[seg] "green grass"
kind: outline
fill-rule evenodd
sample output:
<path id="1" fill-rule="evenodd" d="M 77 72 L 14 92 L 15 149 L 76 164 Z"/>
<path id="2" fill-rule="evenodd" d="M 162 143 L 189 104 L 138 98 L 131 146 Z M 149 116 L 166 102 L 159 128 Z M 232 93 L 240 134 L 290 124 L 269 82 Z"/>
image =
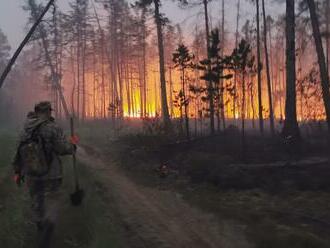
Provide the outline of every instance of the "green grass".
<path id="1" fill-rule="evenodd" d="M 63 187 L 64 189 L 64 197 L 59 222 L 54 235 L 53 247 L 69 248 L 71 247 L 94 248 L 111 248 L 124 247 L 120 226 L 115 207 L 112 203 L 111 195 L 107 194 L 104 187 L 98 178 L 97 172 L 93 172 L 88 169 L 82 164 L 78 164 L 82 188 L 87 192 L 82 206 L 76 207 L 71 206 L 69 196 L 73 189 L 73 178 L 71 162 L 70 158 L 64 159 L 65 175 Z M 33 225 L 28 221 L 30 204 L 26 186 L 20 188 L 16 187 L 11 178 L 10 163 L 14 154 L 15 148 L 15 135 L 10 131 L 1 130 L 0 133 L 0 189 L 0 246 L 8 248 L 35 248 L 36 233 Z"/>

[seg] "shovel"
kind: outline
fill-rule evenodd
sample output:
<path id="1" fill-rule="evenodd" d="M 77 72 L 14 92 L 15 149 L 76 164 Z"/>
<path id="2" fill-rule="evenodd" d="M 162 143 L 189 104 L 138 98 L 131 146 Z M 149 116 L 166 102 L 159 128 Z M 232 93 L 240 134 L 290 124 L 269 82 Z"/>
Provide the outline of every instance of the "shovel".
<path id="1" fill-rule="evenodd" d="M 72 155 L 73 161 L 73 168 L 75 184 L 75 192 L 73 192 L 70 196 L 71 202 L 73 206 L 77 206 L 81 205 L 83 199 L 85 194 L 84 190 L 80 188 L 79 183 L 78 174 L 76 166 L 76 155 L 75 151 Z M 70 120 L 71 133 L 71 137 L 74 137 L 74 130 L 73 117 L 71 117 Z"/>

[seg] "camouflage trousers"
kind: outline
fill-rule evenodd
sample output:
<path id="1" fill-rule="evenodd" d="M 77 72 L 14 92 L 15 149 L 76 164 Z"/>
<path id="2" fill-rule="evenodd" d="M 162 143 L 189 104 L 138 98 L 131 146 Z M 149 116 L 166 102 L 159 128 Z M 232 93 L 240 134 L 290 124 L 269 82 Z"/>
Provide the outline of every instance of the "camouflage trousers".
<path id="1" fill-rule="evenodd" d="M 43 223 L 48 222 L 55 224 L 57 221 L 62 198 L 62 193 L 61 186 L 62 180 L 46 180 L 28 179 L 27 183 L 28 185 L 31 200 L 32 222 L 38 225 L 42 225 Z"/>

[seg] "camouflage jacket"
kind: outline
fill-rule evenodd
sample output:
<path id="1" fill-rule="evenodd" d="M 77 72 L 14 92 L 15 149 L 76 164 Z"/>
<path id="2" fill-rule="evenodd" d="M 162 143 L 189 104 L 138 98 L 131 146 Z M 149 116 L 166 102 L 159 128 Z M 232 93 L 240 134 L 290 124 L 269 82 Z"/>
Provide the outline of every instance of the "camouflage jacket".
<path id="1" fill-rule="evenodd" d="M 56 124 L 54 119 L 52 118 L 44 120 L 34 116 L 26 120 L 22 133 L 20 134 L 19 143 L 20 144 L 30 138 L 34 130 L 38 128 L 37 132 L 39 136 L 40 135 L 44 142 L 45 152 L 49 167 L 49 172 L 44 176 L 37 178 L 40 179 L 61 179 L 63 175 L 63 170 L 61 161 L 59 156 L 72 154 L 74 152 L 74 148 L 72 144 L 68 142 L 64 134 L 62 129 Z M 19 153 L 17 153 L 13 163 L 15 172 L 22 172 L 22 167 L 20 163 Z"/>

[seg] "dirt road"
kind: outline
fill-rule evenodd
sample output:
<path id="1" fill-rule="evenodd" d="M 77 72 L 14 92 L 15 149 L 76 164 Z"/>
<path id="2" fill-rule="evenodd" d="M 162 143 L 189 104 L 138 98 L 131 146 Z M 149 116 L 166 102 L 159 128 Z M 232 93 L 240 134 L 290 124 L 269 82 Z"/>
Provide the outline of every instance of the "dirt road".
<path id="1" fill-rule="evenodd" d="M 243 248 L 252 247 L 245 238 L 243 231 L 244 227 L 232 222 L 224 221 L 219 223 L 214 216 L 204 213 L 197 209 L 187 204 L 176 192 L 164 191 L 157 189 L 148 188 L 135 184 L 119 171 L 113 163 L 101 158 L 100 156 L 89 152 L 83 149 L 79 149 L 79 157 L 82 162 L 94 170 L 101 170 L 102 179 L 107 190 L 107 194 L 112 194 L 112 199 L 116 199 L 114 203 L 120 214 L 120 219 L 125 231 L 125 236 L 128 240 L 129 246 L 133 248 L 147 247 L 158 248 L 166 247 L 171 248 Z"/>

